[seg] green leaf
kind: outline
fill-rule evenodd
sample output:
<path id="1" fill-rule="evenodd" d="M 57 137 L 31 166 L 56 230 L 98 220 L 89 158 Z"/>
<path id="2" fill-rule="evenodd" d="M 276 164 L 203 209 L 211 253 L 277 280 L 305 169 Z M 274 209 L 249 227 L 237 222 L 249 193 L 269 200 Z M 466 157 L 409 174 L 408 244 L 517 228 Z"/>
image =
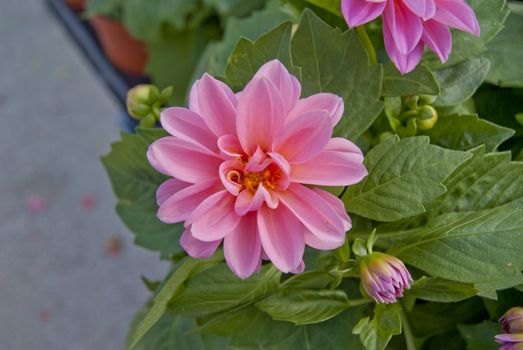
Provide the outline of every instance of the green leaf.
<path id="1" fill-rule="evenodd" d="M 286 289 L 272 295 L 255 304 L 259 309 L 267 313 L 276 320 L 292 322 L 298 325 L 317 323 L 327 320 L 335 316 L 349 307 L 349 304 L 345 292 L 338 290 L 320 290 Z"/>
<path id="2" fill-rule="evenodd" d="M 129 348 L 133 349 L 140 341 L 153 327 L 162 317 L 165 313 L 169 300 L 177 293 L 184 282 L 191 274 L 198 270 L 214 264 L 224 257 L 219 253 L 217 256 L 210 259 L 202 259 L 196 260 L 188 258 L 185 258 L 175 270 L 173 274 L 169 277 L 166 280 L 152 300 L 151 305 L 143 317 L 143 318 L 137 325 L 134 332 L 131 336 L 129 341 L 130 345 Z"/>
<path id="3" fill-rule="evenodd" d="M 198 350 L 205 349 L 202 337 L 199 335 L 195 335 L 185 334 L 197 325 L 194 320 L 170 314 L 165 314 L 137 344 L 133 349 L 138 350 L 171 350 L 175 349 L 194 350 Z"/>
<path id="4" fill-rule="evenodd" d="M 231 346 L 245 349 L 267 349 L 286 341 L 300 332 L 299 328 L 288 322 L 275 321 L 267 314 L 261 311 L 252 305 L 235 309 L 228 311 L 214 314 L 199 321 L 203 323 L 196 331 L 230 337 Z"/>
<path id="5" fill-rule="evenodd" d="M 234 17 L 242 17 L 247 15 L 256 10 L 262 9 L 266 2 L 266 0 L 252 0 L 248 1 L 240 0 L 203 0 L 204 4 L 208 6 L 213 7 L 221 16 L 225 18 L 233 16 Z"/>
<path id="6" fill-rule="evenodd" d="M 476 283 L 475 287 L 478 291 L 478 295 L 490 299 L 497 300 L 499 292 L 507 289 L 512 287 L 516 287 L 523 283 L 523 273 L 518 274 L 520 275 L 508 276 L 509 277 L 504 276 L 500 278 L 490 280 L 489 282 Z M 523 300 L 520 301 L 523 303 Z"/>
<path id="7" fill-rule="evenodd" d="M 302 96 L 308 96 L 322 92 L 328 92 L 333 93 L 343 98 L 345 103 L 345 112 L 342 119 L 335 128 L 335 135 L 349 138 L 354 140 L 370 127 L 383 108 L 383 104 L 379 99 L 381 87 L 382 73 L 381 65 L 370 65 L 369 60 L 357 34 L 353 31 L 342 32 L 332 28 L 309 10 L 305 10 L 303 14 L 299 25 L 292 39 L 292 51 L 293 63 L 301 68 L 302 76 Z"/>
<path id="8" fill-rule="evenodd" d="M 305 0 L 305 1 L 325 10 L 331 13 L 336 15 L 341 16 L 341 0 Z"/>
<path id="9" fill-rule="evenodd" d="M 382 95 L 387 97 L 402 96 L 419 95 L 423 94 L 430 95 L 439 95 L 440 89 L 436 77 L 428 67 L 424 65 L 420 65 L 413 71 L 407 74 L 402 75 L 391 63 L 384 65 L 384 75 L 383 80 Z"/>
<path id="10" fill-rule="evenodd" d="M 334 277 L 326 271 L 322 270 L 310 270 L 293 276 L 286 280 L 282 283 L 281 288 L 286 288 L 293 289 L 291 288 L 316 289 L 322 289 L 326 287 L 334 281 Z"/>
<path id="11" fill-rule="evenodd" d="M 226 264 L 222 263 L 207 270 L 193 277 L 185 284 L 185 288 L 171 300 L 168 307 L 172 311 L 178 314 L 191 317 L 199 317 L 255 303 L 277 289 L 279 282 L 281 273 L 271 265 L 263 266 L 261 272 L 245 280 L 240 279 L 232 273 Z"/>
<path id="12" fill-rule="evenodd" d="M 170 31 L 154 42 L 148 43 L 148 49 L 149 59 L 146 67 L 146 71 L 151 78 L 154 84 L 162 88 L 173 85 L 174 91 L 170 103 L 174 105 L 184 105 L 188 89 L 192 85 L 193 73 L 195 71 L 198 60 L 203 53 L 209 41 L 218 35 L 215 28 L 202 26 L 196 29 L 188 29 L 180 31 Z"/>
<path id="13" fill-rule="evenodd" d="M 472 58 L 457 64 L 453 66 L 435 71 L 434 73 L 441 89 L 440 95 L 434 104 L 436 106 L 452 106 L 463 102 L 470 98 L 484 81 L 490 67 L 490 60 L 483 58 Z"/>
<path id="14" fill-rule="evenodd" d="M 499 349 L 499 344 L 496 344 L 493 337 L 501 332 L 499 324 L 491 321 L 483 321 L 483 323 L 474 325 L 459 325 L 458 328 L 461 334 L 465 340 L 467 344 L 467 350 L 495 350 Z"/>
<path id="15" fill-rule="evenodd" d="M 405 296 L 430 301 L 447 303 L 460 301 L 474 296 L 477 292 L 473 285 L 437 278 L 431 278 L 423 277 L 412 284 L 411 289 L 405 291 Z"/>
<path id="16" fill-rule="evenodd" d="M 456 63 L 474 56 L 486 50 L 486 44 L 496 36 L 503 27 L 503 24 L 509 12 L 506 6 L 506 0 L 469 0 L 468 2 L 473 9 L 478 19 L 481 30 L 481 36 L 477 37 L 468 33 L 456 30 L 452 30 L 453 42 L 453 48 L 450 56 L 447 65 Z M 431 53 L 427 58 L 431 67 L 441 67 L 442 65 L 436 55 Z"/>
<path id="17" fill-rule="evenodd" d="M 488 82 L 505 87 L 523 87 L 523 71 L 521 68 L 521 62 L 523 62 L 523 16 L 516 14 L 512 12 L 505 23 L 505 27 L 498 36 L 491 41 L 488 45 L 488 50 L 485 55 L 492 63 L 492 67 L 487 77 Z"/>
<path id="18" fill-rule="evenodd" d="M 254 12 L 248 17 L 242 18 L 231 18 L 227 21 L 222 40 L 215 46 L 213 51 L 210 55 L 208 69 L 208 73 L 212 75 L 221 77 L 225 76 L 227 63 L 228 59 L 242 37 L 253 41 L 257 39 L 268 31 L 284 22 L 294 20 L 295 15 L 288 6 L 280 4 L 280 1 L 268 1 L 266 7 L 262 10 Z"/>
<path id="19" fill-rule="evenodd" d="M 408 239 L 398 242 L 388 250 L 389 254 L 396 256 L 403 261 L 436 277 L 467 283 L 481 283 L 501 278 L 520 275 L 523 268 L 523 241 L 520 236 L 523 229 L 523 213 L 521 209 L 498 208 L 475 212 L 465 212 L 444 214 L 429 221 L 427 226 L 408 231 Z"/>
<path id="20" fill-rule="evenodd" d="M 410 313 L 406 314 L 413 332 L 417 339 L 455 330 L 458 324 L 471 323 L 477 322 L 488 317 L 482 302 L 480 298 L 471 298 L 460 302 L 452 303 L 443 303 L 429 302 L 418 304 Z M 439 348 L 432 348 L 435 350 Z"/>
<path id="21" fill-rule="evenodd" d="M 470 153 L 448 150 L 429 144 L 429 138 L 424 136 L 400 139 L 395 135 L 370 150 L 365 157 L 365 162 L 369 175 L 360 183 L 349 188 L 343 198 L 348 211 L 370 219 L 389 222 L 416 215 L 425 212 L 425 203 L 429 202 L 445 192 L 446 190 L 442 183 L 453 170 L 470 157 Z"/>
<path id="22" fill-rule="evenodd" d="M 484 147 L 473 150 L 474 156 L 454 172 L 445 182 L 448 191 L 436 201 L 430 210 L 431 215 L 436 215 L 442 213 L 469 211 L 474 211 L 504 206 L 513 207 L 523 207 L 523 163 L 511 161 L 509 152 L 485 154 Z"/>
<path id="23" fill-rule="evenodd" d="M 429 136 L 432 143 L 445 148 L 464 151 L 469 150 L 478 146 L 484 145 L 487 151 L 494 151 L 502 143 L 514 135 L 514 130 L 500 126 L 486 120 L 481 119 L 476 115 L 444 115 L 439 117 L 438 121 L 434 127 L 430 130 L 422 132 L 423 135 Z"/>
<path id="24" fill-rule="evenodd" d="M 384 305 L 382 304 L 376 304 L 374 311 L 374 316 L 371 321 L 368 317 L 363 319 L 354 327 L 353 332 L 355 334 L 359 334 L 361 340 L 366 350 L 384 350 L 393 335 L 401 334 L 401 307 L 397 304 Z"/>
<path id="25" fill-rule="evenodd" d="M 229 58 L 226 69 L 226 78 L 229 86 L 236 91 L 242 90 L 246 84 L 250 81 L 260 67 L 265 63 L 273 59 L 278 59 L 292 72 L 292 65 L 290 49 L 290 45 L 292 26 L 292 22 L 285 22 L 262 36 L 254 42 L 242 37 Z"/>
<path id="26" fill-rule="evenodd" d="M 156 216 L 157 208 L 155 193 L 159 185 L 167 179 L 164 175 L 160 174 L 150 166 L 146 157 L 147 148 L 155 140 L 167 134 L 161 129 L 152 129 L 148 130 L 138 129 L 136 134 L 122 133 L 122 139 L 112 145 L 110 153 L 101 159 L 109 176 L 118 201 L 116 209 L 121 219 L 136 236 L 135 243 L 148 249 L 159 251 L 162 257 L 167 258 L 183 251 L 178 242 L 179 235 L 183 230 L 183 225 L 179 224 L 173 225 L 167 225 L 158 220 Z"/>

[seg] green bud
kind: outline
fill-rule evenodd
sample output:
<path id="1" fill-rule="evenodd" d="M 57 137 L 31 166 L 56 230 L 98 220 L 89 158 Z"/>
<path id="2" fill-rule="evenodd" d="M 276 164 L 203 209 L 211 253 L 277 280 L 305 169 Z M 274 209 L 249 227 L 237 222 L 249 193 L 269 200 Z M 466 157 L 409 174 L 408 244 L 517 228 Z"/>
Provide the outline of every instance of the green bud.
<path id="1" fill-rule="evenodd" d="M 131 108 L 130 114 L 137 119 L 142 119 L 147 116 L 150 112 L 150 106 L 149 106 L 145 104 L 139 104 Z"/>
<path id="2" fill-rule="evenodd" d="M 407 96 L 406 98 L 405 96 L 403 101 L 406 107 L 414 110 L 418 108 L 419 97 L 417 96 Z"/>
<path id="3" fill-rule="evenodd" d="M 160 92 L 158 88 L 156 86 L 152 85 L 151 85 L 149 93 L 149 102 L 153 103 L 159 99 L 160 97 Z"/>
<path id="4" fill-rule="evenodd" d="M 149 105 L 149 97 L 151 85 L 142 84 L 134 87 L 128 91 L 126 104 L 128 113 L 133 117 L 137 119 L 140 119 L 144 117 L 140 112 L 144 110 L 140 107 L 136 107 L 139 105 Z M 135 113 L 135 108 L 138 108 L 139 113 Z"/>
<path id="5" fill-rule="evenodd" d="M 388 139 L 394 135 L 392 132 L 388 131 L 387 131 L 385 132 L 384 132 L 379 135 L 379 139 L 380 143 Z"/>
<path id="6" fill-rule="evenodd" d="M 515 117 L 518 123 L 523 126 L 523 113 L 517 113 Z"/>
<path id="7" fill-rule="evenodd" d="M 354 242 L 352 246 L 352 250 L 355 255 L 355 256 L 360 257 L 366 256 L 368 253 L 365 241 L 359 238 L 357 238 Z"/>
<path id="8" fill-rule="evenodd" d="M 173 86 L 169 86 L 165 88 L 161 91 L 161 102 L 163 103 L 167 103 L 168 99 L 169 100 L 173 93 Z"/>
<path id="9" fill-rule="evenodd" d="M 419 117 L 417 120 L 417 126 L 420 130 L 424 131 L 432 129 L 434 127 L 438 120 L 438 114 L 436 110 L 431 106 L 426 105 L 421 108 L 419 112 Z"/>
<path id="10" fill-rule="evenodd" d="M 401 121 L 395 118 L 389 118 L 389 124 L 392 130 L 396 132 L 397 130 L 401 125 Z"/>
<path id="11" fill-rule="evenodd" d="M 438 96 L 428 95 L 421 95 L 420 98 L 419 102 L 421 106 L 427 105 L 431 105 L 437 100 Z"/>
<path id="12" fill-rule="evenodd" d="M 156 123 L 157 121 L 155 117 L 151 114 L 149 114 L 149 115 L 142 119 L 139 125 L 140 127 L 149 128 L 153 127 Z"/>

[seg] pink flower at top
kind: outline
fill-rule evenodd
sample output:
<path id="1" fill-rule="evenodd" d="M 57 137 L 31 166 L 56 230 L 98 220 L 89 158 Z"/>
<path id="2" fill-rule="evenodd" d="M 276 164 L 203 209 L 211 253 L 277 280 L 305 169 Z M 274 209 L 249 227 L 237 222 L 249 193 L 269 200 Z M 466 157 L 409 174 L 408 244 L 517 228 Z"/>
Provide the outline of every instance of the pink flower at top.
<path id="1" fill-rule="evenodd" d="M 442 63 L 447 61 L 452 48 L 452 37 L 448 26 L 479 36 L 480 28 L 476 17 L 471 7 L 463 0 L 342 0 L 342 12 L 349 26 L 354 27 L 362 25 L 373 20 L 382 15 L 384 41 L 386 50 L 391 60 L 402 74 L 412 71 L 418 64 L 422 57 L 425 44 L 438 56 Z"/>
<path id="2" fill-rule="evenodd" d="M 166 109 L 161 116 L 162 126 L 172 135 L 155 141 L 148 150 L 148 159 L 155 169 L 172 178 L 163 183 L 157 190 L 158 218 L 167 224 L 185 221 L 185 229 L 180 242 L 189 255 L 195 258 L 210 257 L 223 240 L 225 258 L 232 271 L 241 278 L 246 278 L 260 269 L 262 259 L 270 259 L 277 268 L 284 272 L 300 273 L 304 267 L 302 258 L 306 244 L 317 249 L 330 250 L 344 244 L 346 231 L 351 228 L 351 222 L 341 201 L 336 196 L 310 185 L 341 186 L 354 184 L 362 180 L 367 174 L 360 149 L 351 142 L 342 138 L 331 138 L 334 126 L 340 121 L 344 107 L 342 99 L 332 94 L 322 93 L 300 99 L 301 87 L 297 79 L 289 73 L 279 61 L 275 60 L 262 66 L 242 92 L 235 94 L 226 85 L 206 74 L 192 86 L 188 109 L 176 107 Z"/>

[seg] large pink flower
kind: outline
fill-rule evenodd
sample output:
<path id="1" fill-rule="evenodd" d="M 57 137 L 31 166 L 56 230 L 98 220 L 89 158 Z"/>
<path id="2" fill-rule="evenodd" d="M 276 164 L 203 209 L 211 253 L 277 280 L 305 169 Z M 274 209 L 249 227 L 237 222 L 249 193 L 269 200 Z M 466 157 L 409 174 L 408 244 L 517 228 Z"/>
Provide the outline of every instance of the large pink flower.
<path id="1" fill-rule="evenodd" d="M 421 59 L 425 44 L 437 54 L 442 63 L 446 62 L 452 49 L 452 37 L 448 26 L 479 36 L 480 28 L 476 17 L 471 7 L 463 0 L 342 0 L 342 12 L 350 27 L 356 27 L 371 21 L 381 15 L 383 19 L 383 31 L 385 47 L 388 54 L 395 66 L 403 73 L 411 71 L 417 66 Z"/>
<path id="2" fill-rule="evenodd" d="M 188 108 L 168 108 L 161 115 L 161 124 L 172 136 L 161 138 L 151 145 L 147 154 L 150 163 L 160 172 L 173 178 L 162 184 L 157 192 L 159 219 L 166 223 L 185 222 L 186 229 L 181 238 L 181 245 L 194 258 L 210 257 L 223 240 L 225 258 L 232 271 L 241 278 L 246 278 L 258 270 L 262 259 L 270 259 L 282 272 L 300 272 L 304 268 L 302 258 L 306 244 L 317 249 L 334 249 L 344 243 L 346 231 L 352 226 L 343 204 L 335 195 L 308 185 L 341 186 L 355 184 L 367 175 L 360 149 L 351 142 L 342 138 L 331 138 L 333 128 L 341 118 L 344 107 L 342 99 L 332 94 L 323 93 L 300 99 L 301 87 L 297 79 L 289 73 L 278 60 L 264 64 L 242 92 L 235 94 L 223 83 L 206 74 L 192 86 Z"/>

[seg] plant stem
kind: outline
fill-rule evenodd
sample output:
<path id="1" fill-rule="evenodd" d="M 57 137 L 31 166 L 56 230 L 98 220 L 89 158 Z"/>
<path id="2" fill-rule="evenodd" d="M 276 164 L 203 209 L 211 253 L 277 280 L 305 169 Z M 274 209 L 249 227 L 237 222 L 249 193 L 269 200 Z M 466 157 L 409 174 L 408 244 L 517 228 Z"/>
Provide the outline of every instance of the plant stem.
<path id="1" fill-rule="evenodd" d="M 378 62 L 376 52 L 372 42 L 366 30 L 364 25 L 363 25 L 356 27 L 357 32 L 367 53 L 369 57 L 371 65 L 372 64 L 377 64 Z"/>
<path id="2" fill-rule="evenodd" d="M 402 307 L 401 314 L 402 324 L 403 328 L 403 332 L 405 339 L 407 350 L 416 350 L 416 347 L 413 333 L 408 319 Z"/>

